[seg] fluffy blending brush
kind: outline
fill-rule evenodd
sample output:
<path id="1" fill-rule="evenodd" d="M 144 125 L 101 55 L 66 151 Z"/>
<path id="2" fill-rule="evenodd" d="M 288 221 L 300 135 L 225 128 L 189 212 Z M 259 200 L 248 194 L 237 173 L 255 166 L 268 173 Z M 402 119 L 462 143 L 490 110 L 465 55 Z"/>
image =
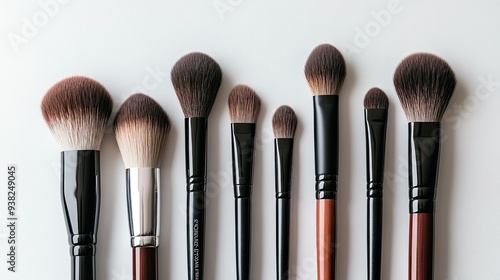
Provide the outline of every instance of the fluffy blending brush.
<path id="1" fill-rule="evenodd" d="M 309 56 L 305 66 L 305 75 L 313 95 L 314 127 L 315 168 L 316 180 L 316 238 L 317 260 L 317 272 L 319 280 L 330 280 L 335 279 L 336 253 L 336 204 L 338 175 L 339 125 L 339 96 L 346 74 L 346 66 L 342 55 L 334 46 L 324 44 L 316 47 Z"/>
<path id="2" fill-rule="evenodd" d="M 385 156 L 386 133 L 389 101 L 384 92 L 378 88 L 372 88 L 366 94 L 364 100 L 364 106 L 366 145 L 367 185 L 367 280 L 381 280 L 382 239 L 382 224 L 383 202 L 383 179 Z"/>
<path id="3" fill-rule="evenodd" d="M 205 201 L 207 165 L 207 131 L 208 117 L 214 102 L 221 83 L 222 73 L 218 63 L 204 53 L 190 53 L 178 60 L 171 71 L 171 79 L 177 96 L 185 116 L 185 143 L 187 187 L 187 222 L 188 280 L 199 280 L 204 279 L 205 231 Z"/>
<path id="4" fill-rule="evenodd" d="M 290 230 L 290 210 L 291 188 L 292 160 L 294 136 L 297 124 L 297 118 L 293 109 L 287 106 L 281 106 L 275 112 L 272 119 L 272 125 L 275 138 L 274 143 L 275 167 L 275 183 L 276 205 L 276 248 L 277 280 L 289 280 Z"/>
<path id="5" fill-rule="evenodd" d="M 398 65 L 393 78 L 396 91 L 409 123 L 409 202 L 410 222 L 409 253 L 409 280 L 428 280 L 433 278 L 434 222 L 435 202 L 438 174 L 440 143 L 440 122 L 455 88 L 456 82 L 454 73 L 448 64 L 440 58 L 434 55 L 426 53 L 416 53 L 407 57 Z"/>
<path id="6" fill-rule="evenodd" d="M 71 249 L 72 261 L 72 280 L 90 280 L 96 278 L 95 263 L 96 243 L 100 204 L 100 148 L 106 126 L 112 110 L 112 100 L 106 89 L 96 81 L 86 77 L 74 76 L 63 80 L 54 85 L 45 95 L 41 104 L 41 110 L 47 125 L 61 147 L 61 189 L 62 201 Z"/>
<path id="7" fill-rule="evenodd" d="M 231 122 L 232 154 L 233 174 L 233 181 L 235 201 L 235 214 L 236 256 L 236 268 L 238 280 L 250 280 L 251 233 L 251 199 L 253 184 L 254 144 L 256 124 L 260 109 L 260 100 L 256 93 L 249 87 L 245 85 L 238 85 L 231 90 L 228 100 L 229 113 Z"/>
<path id="8" fill-rule="evenodd" d="M 158 280 L 158 253 L 160 229 L 160 167 L 164 154 L 170 125 L 168 116 L 158 103 L 146 95 L 138 93 L 131 96 L 124 102 L 117 114 L 114 124 L 115 136 L 126 167 L 126 186 L 131 244 L 133 251 L 133 280 Z"/>

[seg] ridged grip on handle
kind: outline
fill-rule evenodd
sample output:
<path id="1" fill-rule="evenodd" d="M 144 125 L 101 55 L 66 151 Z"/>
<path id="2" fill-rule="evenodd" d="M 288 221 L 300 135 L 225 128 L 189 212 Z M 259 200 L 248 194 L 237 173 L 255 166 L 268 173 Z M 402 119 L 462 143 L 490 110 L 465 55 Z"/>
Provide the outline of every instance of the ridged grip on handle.
<path id="1" fill-rule="evenodd" d="M 69 238 L 69 242 L 71 246 L 71 255 L 73 256 L 72 267 L 72 275 L 73 279 L 84 280 L 90 280 L 95 279 L 95 254 L 97 239 L 97 230 L 99 217 L 100 203 L 100 155 L 99 151 L 91 150 L 83 150 L 79 151 L 62 151 L 61 156 L 61 193 L 62 201 Z"/>
<path id="2" fill-rule="evenodd" d="M 276 247 L 277 269 L 277 280 L 288 280 L 289 278 L 290 239 L 290 198 L 277 198 L 276 201 Z"/>
<path id="3" fill-rule="evenodd" d="M 409 183 L 410 213 L 434 213 L 436 193 L 436 189 L 438 177 L 440 142 L 440 123 L 436 122 L 410 122 L 409 126 Z"/>
<path id="4" fill-rule="evenodd" d="M 208 118 L 185 118 L 185 139 L 187 190 L 187 234 L 188 280 L 199 280 L 204 279 L 205 234 L 205 221 L 206 217 L 205 210 L 206 206 L 205 201 L 207 162 L 207 134 Z"/>
<path id="5" fill-rule="evenodd" d="M 316 176 L 316 199 L 336 199 L 337 193 L 337 185 L 339 150 L 339 122 L 338 101 L 339 99 L 337 95 L 321 95 L 313 97 L 314 129 L 315 172 Z"/>
<path id="6" fill-rule="evenodd" d="M 433 280 L 433 268 L 434 234 L 434 213 L 415 213 L 410 215 L 410 221 L 409 254 L 409 271 L 408 280 Z"/>
<path id="7" fill-rule="evenodd" d="M 250 280 L 250 271 L 251 249 L 251 198 L 236 198 L 235 201 L 235 211 L 236 233 L 236 242 L 237 280 Z"/>
<path id="8" fill-rule="evenodd" d="M 336 266 L 336 201 L 332 199 L 322 199 L 316 201 L 316 239 L 317 261 L 317 270 L 318 280 L 335 280 Z"/>
<path id="9" fill-rule="evenodd" d="M 133 280 L 158 280 L 158 247 L 134 247 L 133 250 Z"/>

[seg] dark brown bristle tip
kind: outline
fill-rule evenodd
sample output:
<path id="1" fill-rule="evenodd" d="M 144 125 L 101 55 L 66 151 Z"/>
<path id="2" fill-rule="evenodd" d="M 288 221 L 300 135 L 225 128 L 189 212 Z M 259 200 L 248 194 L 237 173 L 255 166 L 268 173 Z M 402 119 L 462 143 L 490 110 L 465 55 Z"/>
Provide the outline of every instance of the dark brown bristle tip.
<path id="1" fill-rule="evenodd" d="M 398 66 L 395 72 L 393 80 L 397 94 L 409 122 L 440 122 L 453 93 L 456 83 L 455 75 L 449 65 L 442 59 L 435 55 L 427 53 L 416 53 L 405 58 Z"/>
<path id="2" fill-rule="evenodd" d="M 374 87 L 369 90 L 365 96 L 364 101 L 364 108 L 367 109 L 388 109 L 389 105 L 389 101 L 387 96 L 381 89 Z"/>
<path id="3" fill-rule="evenodd" d="M 42 99 L 41 106 L 42 114 L 49 128 L 61 146 L 63 150 L 99 150 L 100 144 L 104 135 L 105 128 L 111 114 L 113 106 L 112 98 L 106 89 L 98 82 L 92 79 L 81 76 L 74 76 L 62 80 L 51 87 Z"/>
<path id="4" fill-rule="evenodd" d="M 150 97 L 141 93 L 137 93 L 130 96 L 121 106 L 116 116 L 114 123 L 114 130 L 116 139 L 126 166 L 128 168 L 146 167 L 151 168 L 157 168 L 161 165 L 170 128 L 170 124 L 168 115 L 156 101 Z"/>
<path id="5" fill-rule="evenodd" d="M 168 133 L 170 127 L 169 118 L 167 114 L 159 104 L 153 98 L 141 93 L 137 93 L 130 96 L 121 106 L 116 116 L 114 123 L 114 131 L 118 130 L 132 123 L 144 123 L 144 125 L 156 128 Z"/>
<path id="6" fill-rule="evenodd" d="M 232 123 L 256 123 L 260 110 L 261 101 L 259 97 L 254 90 L 249 87 L 245 85 L 236 85 L 231 91 L 228 98 L 228 103 L 230 119 Z"/>
<path id="7" fill-rule="evenodd" d="M 305 65 L 305 75 L 313 95 L 337 95 L 340 93 L 346 74 L 346 65 L 343 57 L 339 50 L 337 50 L 334 46 L 327 44 L 323 44 L 316 47 L 309 56 Z"/>
<path id="8" fill-rule="evenodd" d="M 216 61 L 206 54 L 196 52 L 185 55 L 176 62 L 171 71 L 171 80 L 175 91 L 178 98 L 184 114 L 186 118 L 199 117 L 208 117 L 218 92 L 222 78 L 222 71 Z"/>
<path id="9" fill-rule="evenodd" d="M 295 113 L 293 109 L 288 106 L 284 105 L 278 108 L 275 112 L 272 119 L 272 125 L 275 138 L 294 138 L 295 133 L 297 124 L 297 118 Z"/>

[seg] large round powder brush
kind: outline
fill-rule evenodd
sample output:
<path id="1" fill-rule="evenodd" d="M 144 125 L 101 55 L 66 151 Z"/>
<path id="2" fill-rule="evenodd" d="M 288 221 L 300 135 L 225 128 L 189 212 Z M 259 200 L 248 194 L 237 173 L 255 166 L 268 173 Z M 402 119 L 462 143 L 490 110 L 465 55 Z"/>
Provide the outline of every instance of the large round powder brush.
<path id="1" fill-rule="evenodd" d="M 133 280 L 158 280 L 158 252 L 160 232 L 160 169 L 162 160 L 164 156 L 170 125 L 168 116 L 158 103 L 146 95 L 138 93 L 131 96 L 124 102 L 117 114 L 114 124 L 115 135 L 126 169 L 126 186 L 131 244 L 133 251 Z"/>
<path id="2" fill-rule="evenodd" d="M 91 280 L 96 278 L 95 260 L 100 203 L 100 147 L 113 106 L 111 97 L 107 91 L 100 83 L 87 77 L 75 76 L 63 80 L 55 84 L 45 95 L 41 104 L 41 110 L 47 125 L 61 147 L 61 191 L 64 214 L 68 232 L 72 258 L 72 271 L 71 280 Z"/>
<path id="3" fill-rule="evenodd" d="M 393 79 L 398 97 L 408 120 L 409 136 L 409 197 L 410 227 L 409 250 L 409 280 L 426 280 L 433 279 L 434 222 L 435 202 L 438 177 L 441 126 L 440 122 L 452 95 L 456 84 L 455 76 L 449 65 L 442 59 L 432 54 L 426 53 L 416 53 L 405 58 L 397 67 Z"/>

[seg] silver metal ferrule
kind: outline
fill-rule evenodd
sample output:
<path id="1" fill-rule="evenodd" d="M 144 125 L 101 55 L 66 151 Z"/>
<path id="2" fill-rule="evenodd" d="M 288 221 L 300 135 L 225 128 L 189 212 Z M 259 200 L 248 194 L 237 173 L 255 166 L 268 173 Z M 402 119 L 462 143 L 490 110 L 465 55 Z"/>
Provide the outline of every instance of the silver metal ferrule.
<path id="1" fill-rule="evenodd" d="M 131 236 L 131 247 L 159 247 L 160 223 L 160 168 L 128 168 L 126 172 L 127 196 L 130 232 Z"/>

